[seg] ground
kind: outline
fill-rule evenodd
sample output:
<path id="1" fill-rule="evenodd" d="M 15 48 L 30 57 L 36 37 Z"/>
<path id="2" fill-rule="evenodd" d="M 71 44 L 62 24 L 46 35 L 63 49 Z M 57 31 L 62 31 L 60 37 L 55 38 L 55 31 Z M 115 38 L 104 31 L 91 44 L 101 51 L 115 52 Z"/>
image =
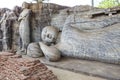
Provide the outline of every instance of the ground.
<path id="1" fill-rule="evenodd" d="M 70 71 L 66 70 L 53 67 L 49 66 L 48 67 L 49 69 L 53 71 L 53 73 L 57 76 L 58 80 L 107 80 L 99 77 L 97 77 L 90 76 L 83 74 L 77 73 Z"/>
<path id="2" fill-rule="evenodd" d="M 98 77 L 110 80 L 120 80 L 120 65 L 105 63 L 96 61 L 84 60 L 69 58 L 65 58 L 67 57 L 62 58 L 60 61 L 56 62 L 50 62 L 43 57 L 43 58 L 40 59 L 41 62 L 47 65 L 61 69 L 62 69 L 74 72 L 81 74 L 83 74 L 93 76 Z M 70 76 L 71 78 L 71 73 Z M 93 78 L 92 80 L 94 80 Z M 72 77 L 73 79 L 73 76 Z"/>
<path id="3" fill-rule="evenodd" d="M 6 77 L 9 78 L 9 80 L 25 80 L 22 78 L 27 78 L 27 76 L 30 76 L 28 80 L 36 80 L 37 77 L 41 78 L 41 80 L 46 80 L 47 77 L 47 80 L 116 80 L 120 80 L 120 75 L 119 77 L 120 71 L 120 65 L 111 64 L 105 63 L 94 61 L 83 60 L 70 58 L 63 57 L 60 61 L 56 62 L 51 62 L 47 60 L 43 57 L 39 58 L 31 58 L 27 56 L 14 55 L 14 53 L 7 53 L 4 52 L 0 53 L 0 80 L 6 80 L 6 78 Z M 23 75 L 25 76 L 23 77 L 19 77 Z M 31 78 L 35 78 L 36 79 L 31 79 Z M 16 79 L 19 78 L 21 79 Z M 52 73 L 51 71 L 52 69 Z M 7 76 L 5 77 L 3 76 Z M 49 79 L 48 78 L 49 75 Z M 50 77 L 51 75 L 51 79 Z M 38 74 L 40 75 L 37 75 Z"/>

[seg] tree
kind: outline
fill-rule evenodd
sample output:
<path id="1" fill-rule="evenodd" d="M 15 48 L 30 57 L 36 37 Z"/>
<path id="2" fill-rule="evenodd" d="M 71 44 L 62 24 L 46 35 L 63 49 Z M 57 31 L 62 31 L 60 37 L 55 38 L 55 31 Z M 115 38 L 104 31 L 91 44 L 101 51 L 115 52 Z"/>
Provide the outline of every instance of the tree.
<path id="1" fill-rule="evenodd" d="M 118 6 L 120 5 L 120 0 L 104 0 L 101 2 L 100 3 L 98 7 L 103 8 L 109 8 L 113 7 Z"/>
<path id="2" fill-rule="evenodd" d="M 38 3 L 41 3 L 45 0 L 32 0 L 35 1 Z"/>
<path id="3" fill-rule="evenodd" d="M 38 3 L 43 3 L 43 1 L 50 1 L 48 0 L 32 0 L 35 1 Z"/>

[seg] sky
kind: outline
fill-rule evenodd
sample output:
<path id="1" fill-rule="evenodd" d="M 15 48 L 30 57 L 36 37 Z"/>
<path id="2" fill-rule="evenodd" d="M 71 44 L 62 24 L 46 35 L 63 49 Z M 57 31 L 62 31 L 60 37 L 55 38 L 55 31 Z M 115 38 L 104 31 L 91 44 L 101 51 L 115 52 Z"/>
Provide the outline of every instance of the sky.
<path id="1" fill-rule="evenodd" d="M 49 0 L 49 2 L 58 4 L 68 6 L 72 6 L 70 7 L 77 5 L 91 5 L 91 0 Z M 17 5 L 20 6 L 21 6 L 24 1 L 28 2 L 32 2 L 32 0 L 0 0 L 0 8 L 4 8 L 4 7 L 12 9 L 13 7 Z M 96 7 L 99 3 L 100 2 L 103 0 L 94 0 L 95 5 Z"/>

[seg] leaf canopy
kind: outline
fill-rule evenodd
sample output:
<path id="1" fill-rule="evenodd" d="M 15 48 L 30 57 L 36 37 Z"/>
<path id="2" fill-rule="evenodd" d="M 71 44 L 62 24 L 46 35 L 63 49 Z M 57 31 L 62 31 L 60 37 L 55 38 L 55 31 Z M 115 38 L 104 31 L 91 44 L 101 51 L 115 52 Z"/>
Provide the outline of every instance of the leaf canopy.
<path id="1" fill-rule="evenodd" d="M 100 2 L 98 7 L 101 8 L 109 8 L 113 7 L 118 6 L 120 5 L 120 0 L 102 0 L 104 1 Z"/>

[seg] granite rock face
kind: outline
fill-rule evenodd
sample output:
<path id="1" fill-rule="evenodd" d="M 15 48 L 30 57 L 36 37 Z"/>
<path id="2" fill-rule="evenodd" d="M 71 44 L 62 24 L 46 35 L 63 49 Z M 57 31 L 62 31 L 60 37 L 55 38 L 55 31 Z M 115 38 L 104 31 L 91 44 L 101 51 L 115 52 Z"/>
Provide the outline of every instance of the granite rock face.
<path id="1" fill-rule="evenodd" d="M 13 53 L 7 53 L 3 52 L 5 53 L 0 53 L 0 80 L 58 80 L 56 76 L 54 75 L 52 71 L 48 70 L 48 68 L 42 63 L 38 60 L 33 59 L 29 58 L 21 58 L 21 56 L 12 54 Z"/>
<path id="2" fill-rule="evenodd" d="M 96 30 L 101 28 L 108 27 L 112 25 L 116 24 L 120 22 L 120 16 L 118 16 L 108 17 L 104 19 L 105 18 L 101 19 L 97 18 L 99 19 L 93 19 L 80 17 L 82 16 L 78 13 L 79 14 L 74 15 L 72 14 L 68 17 L 67 18 L 65 22 L 64 27 L 68 25 L 66 24 L 70 24 L 70 25 L 80 29 L 81 30 Z"/>
<path id="3" fill-rule="evenodd" d="M 88 21 L 84 19 L 80 19 L 79 17 L 78 21 L 76 18 L 76 22 L 72 22 L 73 18 L 70 17 L 70 18 L 66 20 L 66 23 L 63 29 L 61 37 L 61 42 L 57 45 L 58 49 L 62 52 L 62 55 L 72 57 L 83 59 L 92 60 L 96 60 L 106 62 L 120 64 L 120 26 L 119 28 L 120 17 L 116 16 L 118 17 L 107 18 L 109 19 L 104 19 L 100 21 L 97 22 L 93 21 L 95 22 Z M 65 47 L 67 48 L 64 48 Z"/>
<path id="4" fill-rule="evenodd" d="M 56 13 L 52 15 L 51 22 L 51 26 L 57 27 L 61 32 L 63 28 L 66 21 L 67 18 L 68 20 L 68 16 L 69 18 L 72 14 L 73 16 L 73 18 L 70 20 L 75 21 L 74 17 L 75 19 L 75 16 L 77 18 L 78 17 L 79 18 L 84 17 L 86 16 L 88 12 L 90 12 L 93 8 L 93 7 L 86 5 L 81 5 L 79 6 L 70 7 L 60 10 L 59 9 L 59 13 Z M 79 16 L 80 17 L 76 16 L 77 15 L 79 14 Z M 96 9 L 95 7 L 94 9 Z"/>
<path id="5" fill-rule="evenodd" d="M 44 4 L 38 3 L 40 4 L 32 3 L 34 4 L 29 4 L 29 9 L 33 10 L 32 11 L 32 16 L 30 26 L 31 24 L 31 41 L 34 42 L 38 42 L 42 40 L 41 37 L 41 35 L 40 35 L 42 31 L 42 29 L 46 26 L 50 26 L 51 24 L 52 15 L 55 14 L 59 14 L 59 10 L 61 10 L 67 8 L 66 6 L 63 6 L 55 4 L 49 3 L 51 4 L 45 3 Z"/>
<path id="6" fill-rule="evenodd" d="M 61 32 L 62 30 L 66 19 L 69 15 L 67 12 L 66 8 L 65 10 L 61 10 L 59 13 L 59 14 L 52 15 L 51 21 L 51 25 L 57 27 Z"/>

